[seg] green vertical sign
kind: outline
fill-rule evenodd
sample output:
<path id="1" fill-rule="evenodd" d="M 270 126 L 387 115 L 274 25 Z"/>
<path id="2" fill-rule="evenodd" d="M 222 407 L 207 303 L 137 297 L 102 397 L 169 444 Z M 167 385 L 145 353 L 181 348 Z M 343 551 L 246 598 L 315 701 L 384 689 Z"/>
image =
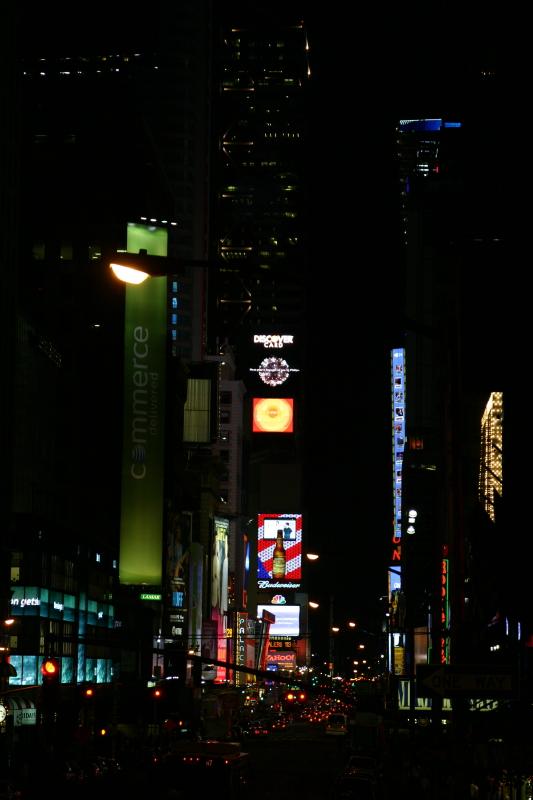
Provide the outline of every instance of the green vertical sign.
<path id="1" fill-rule="evenodd" d="M 167 278 L 148 278 L 143 284 L 126 286 L 124 390 L 124 413 L 121 521 L 119 579 L 122 584 L 138 584 L 161 585 L 162 575 L 165 388 Z"/>

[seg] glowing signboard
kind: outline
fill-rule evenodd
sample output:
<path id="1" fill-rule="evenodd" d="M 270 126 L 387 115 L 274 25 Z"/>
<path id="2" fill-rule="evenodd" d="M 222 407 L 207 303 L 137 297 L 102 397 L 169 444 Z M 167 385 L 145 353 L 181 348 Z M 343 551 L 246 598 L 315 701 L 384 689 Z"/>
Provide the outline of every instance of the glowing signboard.
<path id="1" fill-rule="evenodd" d="M 300 606 L 294 605 L 279 606 L 263 605 L 257 605 L 257 617 L 259 618 L 263 610 L 271 612 L 275 617 L 275 622 L 271 624 L 269 633 L 271 637 L 283 636 L 298 637 L 300 634 Z"/>
<path id="2" fill-rule="evenodd" d="M 302 514 L 258 514 L 258 538 L 257 542 L 258 564 L 258 588 L 263 589 L 275 588 L 290 589 L 295 589 L 300 587 L 302 576 L 301 560 L 302 556 Z M 274 551 L 276 547 L 278 535 L 280 531 L 285 558 L 284 576 L 273 578 Z"/>
<path id="3" fill-rule="evenodd" d="M 294 430 L 294 400 L 291 398 L 271 397 L 273 398 L 253 398 L 253 412 L 252 429 L 254 433 L 292 433 Z"/>

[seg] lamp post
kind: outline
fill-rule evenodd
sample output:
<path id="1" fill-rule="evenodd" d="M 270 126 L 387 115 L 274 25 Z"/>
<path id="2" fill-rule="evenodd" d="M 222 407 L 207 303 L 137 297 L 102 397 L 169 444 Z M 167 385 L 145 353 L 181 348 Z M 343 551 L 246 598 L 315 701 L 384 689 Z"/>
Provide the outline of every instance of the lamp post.
<path id="1" fill-rule="evenodd" d="M 327 669 L 330 679 L 332 679 L 334 674 L 335 650 L 334 635 L 339 633 L 340 628 L 334 624 L 334 599 L 333 595 L 329 595 L 328 612 L 328 656 Z M 320 603 L 313 601 L 309 601 L 308 604 L 311 609 L 316 610 L 320 608 Z"/>
<path id="2" fill-rule="evenodd" d="M 335 654 L 335 648 L 334 635 L 338 633 L 340 629 L 334 623 L 334 595 L 330 593 L 328 603 L 328 674 L 331 680 L 334 676 Z M 313 563 L 319 560 L 320 556 L 319 554 L 312 552 L 308 552 L 306 555 L 307 560 Z M 311 601 L 310 600 L 309 605 L 313 610 L 319 608 L 319 604 Z"/>
<path id="3" fill-rule="evenodd" d="M 191 643 L 200 648 L 203 620 L 202 603 L 190 601 L 188 613 L 183 610 L 179 628 L 172 621 L 172 608 L 167 599 L 188 580 L 187 571 L 199 556 L 199 546 L 211 547 L 207 524 L 200 522 L 201 541 L 190 546 L 188 566 L 183 576 L 161 567 L 164 562 L 164 548 L 172 552 L 172 564 L 176 562 L 183 500 L 180 488 L 181 454 L 188 448 L 181 428 L 185 425 L 183 408 L 187 393 L 187 379 L 182 368 L 178 339 L 180 324 L 169 310 L 176 307 L 181 283 L 173 276 L 188 276 L 188 269 L 192 270 L 193 296 L 206 277 L 209 262 L 204 259 L 184 259 L 167 255 L 167 241 L 161 230 L 146 226 L 128 226 L 127 251 L 108 251 L 105 260 L 115 277 L 127 284 L 125 288 L 123 489 L 122 494 L 119 580 L 121 584 L 150 586 L 159 599 L 154 600 L 152 662 L 159 666 L 162 657 L 163 673 L 182 677 L 186 685 L 190 685 L 191 671 L 187 666 L 186 649 Z M 212 497 L 209 508 L 194 506 L 192 514 L 202 518 L 210 514 L 217 501 Z M 196 313 L 196 301 L 192 298 L 190 311 L 193 321 Z M 164 439 L 181 443 L 181 447 L 165 445 Z M 156 630 L 162 635 L 163 648 L 155 640 Z M 150 409 L 149 434 L 146 419 L 145 409 Z M 152 421 L 152 411 L 157 412 L 159 418 Z M 219 619 L 218 638 L 222 632 Z"/>
<path id="4" fill-rule="evenodd" d="M 333 592 L 328 596 L 327 643 L 327 672 L 330 680 L 332 680 L 335 674 L 335 666 L 336 658 L 339 654 L 336 650 L 337 646 L 336 639 L 341 629 L 335 622 L 335 598 Z M 350 618 L 343 622 L 343 630 L 345 626 L 351 631 L 358 630 L 364 630 L 359 628 L 359 623 Z M 305 554 L 307 559 L 312 562 L 316 562 L 320 557 L 318 554 L 310 552 Z M 320 604 L 309 599 L 308 604 L 311 609 L 315 610 L 319 608 Z"/>
<path id="5" fill-rule="evenodd" d="M 333 634 L 339 632 L 339 628 L 334 625 L 334 599 L 332 594 L 329 597 L 329 665 L 328 663 L 330 679 L 334 677 L 334 639 Z"/>

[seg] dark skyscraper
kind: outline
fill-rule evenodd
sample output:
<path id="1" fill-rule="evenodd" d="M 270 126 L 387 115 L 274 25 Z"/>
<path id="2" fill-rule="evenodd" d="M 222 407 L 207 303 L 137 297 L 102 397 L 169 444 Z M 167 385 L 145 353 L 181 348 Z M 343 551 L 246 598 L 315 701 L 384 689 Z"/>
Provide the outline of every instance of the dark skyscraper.
<path id="1" fill-rule="evenodd" d="M 230 5 L 216 7 L 215 43 L 216 91 L 213 116 L 217 153 L 213 161 L 213 246 L 217 267 L 211 291 L 216 308 L 216 332 L 219 339 L 229 338 L 238 342 L 255 331 L 286 327 L 292 330 L 301 323 L 305 311 L 308 262 L 308 138 L 310 57 L 305 23 L 290 6 L 274 13 L 272 7 L 234 10 Z"/>

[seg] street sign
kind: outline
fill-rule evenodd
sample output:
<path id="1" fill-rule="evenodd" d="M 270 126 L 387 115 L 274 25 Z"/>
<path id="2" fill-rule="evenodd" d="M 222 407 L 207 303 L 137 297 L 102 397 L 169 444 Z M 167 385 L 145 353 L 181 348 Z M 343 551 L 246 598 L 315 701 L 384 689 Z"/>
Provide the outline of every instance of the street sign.
<path id="1" fill-rule="evenodd" d="M 421 697 L 430 697 L 434 696 L 451 697 L 493 698 L 515 696 L 517 687 L 515 674 L 511 666 L 495 665 L 443 665 L 418 665 L 416 673 L 416 685 L 417 695 Z"/>

